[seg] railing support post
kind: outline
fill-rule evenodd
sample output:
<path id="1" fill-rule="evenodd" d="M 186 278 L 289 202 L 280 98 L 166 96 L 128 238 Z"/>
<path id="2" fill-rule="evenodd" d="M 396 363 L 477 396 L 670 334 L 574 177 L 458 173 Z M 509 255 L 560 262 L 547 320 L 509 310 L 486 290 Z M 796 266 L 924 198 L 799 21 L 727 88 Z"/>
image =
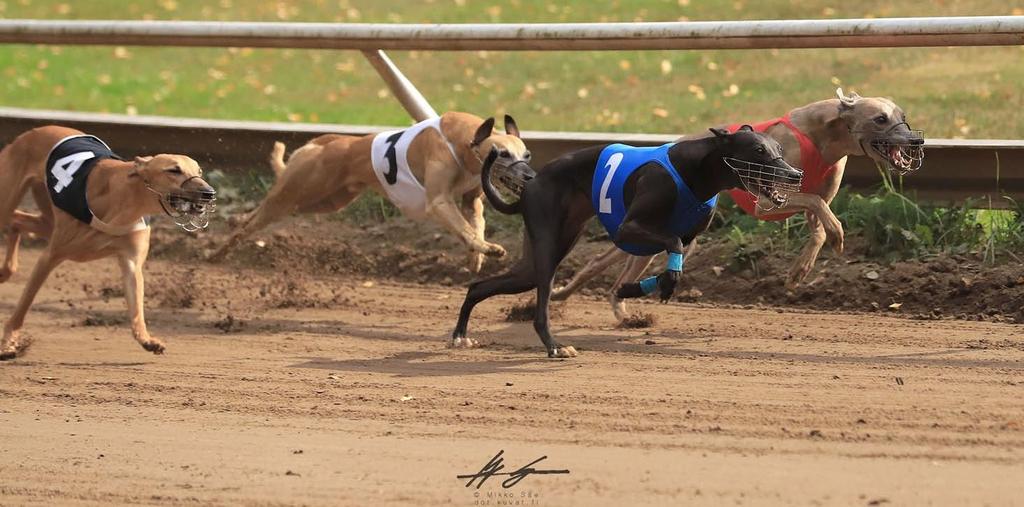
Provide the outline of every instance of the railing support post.
<path id="1" fill-rule="evenodd" d="M 404 108 L 417 123 L 421 121 L 439 116 L 426 99 L 413 84 L 406 77 L 382 50 L 365 50 L 361 52 L 375 69 Z"/>

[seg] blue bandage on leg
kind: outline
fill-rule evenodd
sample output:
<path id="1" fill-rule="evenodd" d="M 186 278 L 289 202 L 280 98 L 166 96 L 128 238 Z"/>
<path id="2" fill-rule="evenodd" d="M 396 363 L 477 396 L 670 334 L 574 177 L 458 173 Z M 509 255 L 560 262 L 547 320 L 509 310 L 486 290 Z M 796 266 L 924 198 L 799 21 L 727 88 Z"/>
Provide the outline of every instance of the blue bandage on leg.
<path id="1" fill-rule="evenodd" d="M 666 269 L 669 271 L 681 272 L 683 267 L 684 259 L 683 254 L 672 252 L 668 254 L 668 260 Z"/>
<path id="2" fill-rule="evenodd" d="M 651 276 L 640 281 L 639 284 L 642 291 L 644 295 L 649 295 L 656 291 L 658 287 L 657 282 L 657 276 Z"/>

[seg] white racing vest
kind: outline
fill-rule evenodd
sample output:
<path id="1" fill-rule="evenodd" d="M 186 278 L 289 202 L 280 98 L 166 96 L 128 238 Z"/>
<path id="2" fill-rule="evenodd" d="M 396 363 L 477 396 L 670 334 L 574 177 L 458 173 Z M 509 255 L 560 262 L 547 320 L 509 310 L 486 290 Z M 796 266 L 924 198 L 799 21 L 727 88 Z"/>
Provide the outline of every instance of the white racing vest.
<path id="1" fill-rule="evenodd" d="M 420 122 L 406 129 L 383 132 L 374 137 L 371 148 L 371 159 L 374 172 L 392 203 L 401 210 L 406 217 L 418 221 L 426 219 L 428 202 L 425 187 L 417 180 L 410 167 L 410 162 L 407 157 L 409 146 L 424 129 L 433 128 L 440 134 L 456 163 L 461 165 L 453 146 L 445 137 L 440 127 L 440 117 Z"/>

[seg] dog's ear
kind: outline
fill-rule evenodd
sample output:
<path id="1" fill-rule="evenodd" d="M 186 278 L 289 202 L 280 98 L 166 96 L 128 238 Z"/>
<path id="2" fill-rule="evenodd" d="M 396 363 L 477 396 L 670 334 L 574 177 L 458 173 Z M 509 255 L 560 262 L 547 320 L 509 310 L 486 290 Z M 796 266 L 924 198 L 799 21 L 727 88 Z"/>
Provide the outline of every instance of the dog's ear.
<path id="1" fill-rule="evenodd" d="M 708 130 L 716 137 L 722 139 L 727 138 L 730 134 L 726 129 L 713 127 Z"/>
<path id="2" fill-rule="evenodd" d="M 842 88 L 836 88 L 836 94 L 840 101 L 840 110 L 842 111 L 852 109 L 855 104 L 857 100 L 861 98 L 858 94 L 852 93 L 848 96 L 844 94 Z"/>
<path id="3" fill-rule="evenodd" d="M 520 131 L 513 117 L 507 114 L 504 117 L 504 127 L 507 134 L 512 135 L 518 138 L 521 138 Z"/>
<path id="4" fill-rule="evenodd" d="M 134 159 L 134 165 L 132 173 L 131 172 L 130 177 L 137 177 L 140 175 L 140 171 L 154 158 L 151 156 L 136 156 Z"/>
<path id="5" fill-rule="evenodd" d="M 488 117 L 477 130 L 472 141 L 471 145 L 476 146 L 482 143 L 486 139 L 492 135 L 495 121 L 493 117 Z"/>

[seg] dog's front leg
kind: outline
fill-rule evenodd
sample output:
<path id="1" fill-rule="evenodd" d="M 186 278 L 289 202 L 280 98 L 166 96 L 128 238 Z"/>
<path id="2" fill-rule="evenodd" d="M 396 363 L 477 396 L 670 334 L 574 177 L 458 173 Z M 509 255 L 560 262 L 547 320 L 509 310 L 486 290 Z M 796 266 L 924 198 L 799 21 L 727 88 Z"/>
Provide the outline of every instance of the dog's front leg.
<path id="1" fill-rule="evenodd" d="M 48 247 L 39 258 L 24 288 L 15 311 L 5 324 L 3 338 L 0 342 L 0 360 L 12 359 L 25 348 L 26 344 L 21 343 L 20 330 L 23 326 L 25 317 L 39 290 L 52 271 L 62 262 L 63 258 L 55 256 Z"/>
<path id="2" fill-rule="evenodd" d="M 160 340 L 149 335 L 145 321 L 144 308 L 144 283 L 142 267 L 146 256 L 133 253 L 121 255 L 118 259 L 124 282 L 124 290 L 127 303 L 133 337 L 145 350 L 161 355 L 165 349 L 165 344 Z"/>
<path id="3" fill-rule="evenodd" d="M 500 245 L 487 242 L 477 237 L 476 230 L 464 219 L 451 195 L 438 195 L 432 199 L 428 207 L 428 212 L 438 223 L 452 232 L 474 251 L 493 257 L 503 257 L 507 251 Z"/>
<path id="4" fill-rule="evenodd" d="M 616 297 L 621 299 L 641 297 L 659 291 L 661 302 L 667 302 L 674 292 L 680 278 L 684 260 L 683 245 L 682 240 L 676 236 L 666 235 L 633 221 L 626 221 L 621 225 L 616 239 L 620 242 L 633 243 L 664 245 L 668 255 L 668 262 L 665 270 L 662 274 L 636 282 L 623 284 L 616 292 Z"/>
<path id="5" fill-rule="evenodd" d="M 462 214 L 473 230 L 476 238 L 481 242 L 485 242 L 485 231 L 486 225 L 484 216 L 483 193 L 479 188 L 476 192 L 467 194 L 462 197 Z M 468 270 L 473 273 L 478 273 L 482 267 L 485 254 L 470 247 L 468 255 Z"/>
<path id="6" fill-rule="evenodd" d="M 787 288 L 793 289 L 807 277 L 814 265 L 822 247 L 824 246 L 827 238 L 824 228 L 816 216 L 810 212 L 806 212 L 807 226 L 810 231 L 810 236 L 790 270 L 787 282 Z"/>
<path id="7" fill-rule="evenodd" d="M 782 213 L 792 211 L 805 211 L 814 216 L 820 224 L 827 239 L 831 240 L 833 247 L 837 254 L 841 254 L 844 248 L 844 231 L 841 223 L 831 210 L 828 203 L 819 195 L 807 193 L 796 193 L 790 195 L 787 204 L 778 210 L 774 210 L 768 214 Z"/>
<path id="8" fill-rule="evenodd" d="M 499 245 L 487 242 L 483 239 L 483 235 L 477 233 L 477 229 L 467 221 L 454 198 L 454 193 L 460 174 L 459 169 L 446 161 L 430 161 L 425 164 L 424 179 L 424 185 L 428 200 L 427 211 L 428 215 L 443 227 L 447 229 L 454 234 L 472 250 L 493 257 L 503 257 L 506 253 L 505 249 Z"/>
<path id="9" fill-rule="evenodd" d="M 620 274 L 613 284 L 613 288 L 617 287 L 621 287 L 628 283 L 635 283 L 640 276 L 646 270 L 653 260 L 655 256 L 629 256 Z M 609 297 L 609 301 L 612 307 L 613 313 L 617 321 L 621 322 L 627 318 L 628 314 L 623 299 L 619 295 L 619 290 L 613 290 Z M 638 283 L 635 287 L 639 287 Z"/>

